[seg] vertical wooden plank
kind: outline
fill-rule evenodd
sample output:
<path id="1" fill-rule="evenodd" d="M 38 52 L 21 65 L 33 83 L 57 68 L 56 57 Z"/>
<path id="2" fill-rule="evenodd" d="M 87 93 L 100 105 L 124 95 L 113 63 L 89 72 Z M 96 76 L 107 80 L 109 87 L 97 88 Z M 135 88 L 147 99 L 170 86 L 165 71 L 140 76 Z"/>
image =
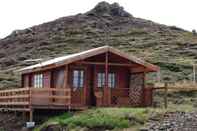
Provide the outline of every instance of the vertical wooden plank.
<path id="1" fill-rule="evenodd" d="M 24 81 L 25 81 L 24 75 L 21 75 L 21 85 L 23 89 L 25 85 Z"/>
<path id="2" fill-rule="evenodd" d="M 64 86 L 62 87 L 67 88 L 68 88 L 68 65 L 66 65 L 65 67 L 64 76 L 65 76 L 64 80 L 65 78 L 64 82 Z"/>
<path id="3" fill-rule="evenodd" d="M 110 94 L 110 89 L 108 89 L 108 52 L 106 52 L 105 55 L 105 83 L 104 96 L 104 101 L 106 106 L 107 106 L 111 103 L 110 100 L 111 99 Z"/>
<path id="4" fill-rule="evenodd" d="M 29 88 L 29 108 L 31 108 L 32 104 L 32 88 Z"/>
<path id="5" fill-rule="evenodd" d="M 94 78 L 93 77 L 94 82 L 93 80 L 94 84 L 94 88 L 93 86 L 94 94 L 95 96 L 95 92 L 98 91 L 99 93 L 100 89 L 96 90 L 97 89 L 97 85 L 98 81 L 96 80 L 98 80 L 97 76 L 98 70 L 97 72 L 98 66 L 97 65 L 93 65 L 93 70 L 94 74 L 93 72 Z M 102 95 L 102 97 L 100 101 L 101 101 L 101 105 L 103 105 L 104 101 L 104 91 L 105 90 L 101 89 Z M 99 104 L 99 100 L 97 96 L 96 98 L 96 106 L 101 106 Z"/>
<path id="6" fill-rule="evenodd" d="M 33 122 L 33 109 L 31 109 L 29 113 L 29 122 Z"/>
<path id="7" fill-rule="evenodd" d="M 68 65 L 65 65 L 64 72 L 64 83 L 63 88 L 68 88 L 68 84 L 67 86 L 68 82 Z M 65 100 L 65 105 L 70 105 L 70 99 L 69 98 Z M 71 94 L 67 92 L 69 91 L 65 91 L 64 94 L 68 96 Z"/>
<path id="8" fill-rule="evenodd" d="M 22 113 L 22 118 L 25 122 L 26 120 L 26 112 L 24 110 Z"/>
<path id="9" fill-rule="evenodd" d="M 88 69 L 86 64 L 86 67 L 84 69 L 84 86 L 82 96 L 83 96 L 82 101 L 83 99 L 83 105 L 86 105 L 87 89 L 88 87 L 87 88 L 88 84 L 86 83 L 88 83 L 88 79 L 87 74 L 88 76 Z"/>
<path id="10" fill-rule="evenodd" d="M 46 88 L 50 89 L 52 87 L 51 78 L 52 71 L 46 71 L 44 72 L 43 73 L 43 84 L 44 88 Z M 47 92 L 46 91 L 46 95 L 44 92 L 43 91 L 43 96 L 45 94 L 45 95 L 49 96 L 49 97 L 48 99 L 43 100 L 43 102 L 47 103 L 49 106 L 53 100 L 50 98 L 50 97 L 51 96 L 53 92 L 51 91 Z"/>

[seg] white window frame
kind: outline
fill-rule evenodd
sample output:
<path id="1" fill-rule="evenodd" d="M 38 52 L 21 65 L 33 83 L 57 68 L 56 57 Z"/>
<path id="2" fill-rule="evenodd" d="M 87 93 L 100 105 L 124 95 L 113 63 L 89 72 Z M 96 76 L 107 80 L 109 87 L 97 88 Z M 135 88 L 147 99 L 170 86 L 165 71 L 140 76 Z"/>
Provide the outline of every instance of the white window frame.
<path id="1" fill-rule="evenodd" d="M 35 74 L 34 77 L 34 88 L 43 88 L 43 74 Z"/>
<path id="2" fill-rule="evenodd" d="M 116 84 L 116 77 L 115 73 L 109 73 L 108 76 L 108 86 L 111 88 L 115 88 Z"/>
<path id="3" fill-rule="evenodd" d="M 72 75 L 73 73 L 72 80 L 72 84 L 74 88 L 83 88 L 84 86 L 84 70 L 78 69 L 74 69 Z"/>
<path id="4" fill-rule="evenodd" d="M 97 75 L 97 87 L 104 87 L 105 85 L 105 73 L 103 73 L 99 72 Z"/>
<path id="5" fill-rule="evenodd" d="M 99 87 L 105 87 L 105 73 L 100 72 L 98 73 L 97 74 L 97 87 L 101 88 Z M 108 73 L 108 87 L 113 88 L 115 88 L 116 84 L 116 74 L 114 73 Z"/>

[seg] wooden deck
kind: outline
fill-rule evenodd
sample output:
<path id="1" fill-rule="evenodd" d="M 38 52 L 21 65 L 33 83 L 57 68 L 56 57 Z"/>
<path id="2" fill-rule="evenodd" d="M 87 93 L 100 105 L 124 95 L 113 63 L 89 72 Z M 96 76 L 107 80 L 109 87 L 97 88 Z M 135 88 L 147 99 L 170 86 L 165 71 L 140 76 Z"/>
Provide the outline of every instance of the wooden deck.
<path id="1" fill-rule="evenodd" d="M 21 88 L 17 89 L 12 89 L 4 90 L 0 91 L 0 110 L 22 111 L 29 111 L 35 108 L 36 109 L 42 108 L 61 109 L 66 109 L 70 108 L 71 102 L 71 92 L 69 88 L 65 89 L 51 88 Z"/>

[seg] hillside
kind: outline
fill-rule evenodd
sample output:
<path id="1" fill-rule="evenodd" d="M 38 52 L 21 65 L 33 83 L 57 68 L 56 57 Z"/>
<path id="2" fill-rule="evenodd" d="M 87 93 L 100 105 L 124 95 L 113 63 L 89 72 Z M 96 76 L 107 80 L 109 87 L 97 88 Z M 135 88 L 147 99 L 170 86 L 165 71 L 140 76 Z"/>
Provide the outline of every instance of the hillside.
<path id="1" fill-rule="evenodd" d="M 196 35 L 177 27 L 163 25 L 147 20 L 139 18 L 135 18 L 134 16 L 127 12 L 117 3 L 111 4 L 105 2 L 101 2 L 91 10 L 86 12 L 71 16 L 63 17 L 53 21 L 45 23 L 22 30 L 13 31 L 10 35 L 0 40 L 0 87 L 13 87 L 19 85 L 18 81 L 19 79 L 18 75 L 13 71 L 22 67 L 36 63 L 37 62 L 27 62 L 27 60 L 41 58 L 44 60 L 55 57 L 76 52 L 90 48 L 108 45 L 121 49 L 126 52 L 131 53 L 155 64 L 161 66 L 162 72 L 162 77 L 164 77 L 170 73 L 171 79 L 175 80 L 190 79 L 191 69 L 191 61 L 195 61 L 197 57 L 197 37 Z"/>

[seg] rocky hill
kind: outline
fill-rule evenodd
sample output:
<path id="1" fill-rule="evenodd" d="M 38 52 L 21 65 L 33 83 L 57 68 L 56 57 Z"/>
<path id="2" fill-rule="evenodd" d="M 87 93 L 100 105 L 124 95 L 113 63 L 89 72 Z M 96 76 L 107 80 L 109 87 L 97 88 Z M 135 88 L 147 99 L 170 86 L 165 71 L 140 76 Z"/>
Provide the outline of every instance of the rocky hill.
<path id="1" fill-rule="evenodd" d="M 90 11 L 71 16 L 63 17 L 53 21 L 45 23 L 22 30 L 15 30 L 8 36 L 0 40 L 0 87 L 17 86 L 19 78 L 14 71 L 22 67 L 36 63 L 34 62 L 28 62 L 29 59 L 35 59 L 42 58 L 43 60 L 91 48 L 106 45 L 112 46 L 133 54 L 162 67 L 162 77 L 169 76 L 169 72 L 172 80 L 190 79 L 191 69 L 191 62 L 195 61 L 197 57 L 197 35 L 174 26 L 168 26 L 160 24 L 147 20 L 136 18 L 126 11 L 117 3 L 110 4 L 106 2 L 100 2 Z"/>

